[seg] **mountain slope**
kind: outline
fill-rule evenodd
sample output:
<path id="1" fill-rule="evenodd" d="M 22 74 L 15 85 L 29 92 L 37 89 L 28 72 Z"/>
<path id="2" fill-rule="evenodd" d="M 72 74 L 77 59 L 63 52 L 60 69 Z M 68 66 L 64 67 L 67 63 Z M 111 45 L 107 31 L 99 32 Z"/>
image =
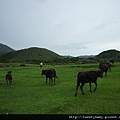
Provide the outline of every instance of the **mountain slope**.
<path id="1" fill-rule="evenodd" d="M 105 51 L 104 51 L 98 54 L 96 57 L 101 58 L 112 58 L 112 59 L 116 58 L 120 58 L 120 51 L 113 49 Z"/>
<path id="2" fill-rule="evenodd" d="M 15 50 L 11 48 L 6 45 L 0 43 L 0 55 L 2 55 L 8 53 L 12 51 L 13 51 Z"/>
<path id="3" fill-rule="evenodd" d="M 24 49 L 16 51 L 11 52 L 1 56 L 0 59 L 0 61 L 14 61 L 18 62 L 21 61 L 19 62 L 24 61 L 28 61 L 41 60 L 45 60 L 53 58 L 61 58 L 61 56 L 57 54 L 56 53 L 51 51 L 44 48 L 31 47 L 33 48 Z"/>

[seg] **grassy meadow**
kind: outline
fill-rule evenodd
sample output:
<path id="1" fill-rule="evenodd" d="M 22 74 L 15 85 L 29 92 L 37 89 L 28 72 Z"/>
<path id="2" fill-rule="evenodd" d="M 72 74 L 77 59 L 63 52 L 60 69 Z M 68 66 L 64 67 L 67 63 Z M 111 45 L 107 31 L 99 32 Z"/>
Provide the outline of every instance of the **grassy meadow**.
<path id="1" fill-rule="evenodd" d="M 4 64 L 0 69 L 0 114 L 7 114 L 5 113 L 12 114 L 120 114 L 120 63 L 115 63 L 114 67 L 113 67 L 111 72 L 108 72 L 108 75 L 102 78 L 98 78 L 98 89 L 94 92 L 90 93 L 89 90 L 89 84 L 85 84 L 85 86 L 83 87 L 85 95 L 82 95 L 82 94 L 79 88 L 78 95 L 74 98 L 76 84 L 77 74 L 79 71 L 98 70 L 98 64 L 81 64 L 75 65 L 77 64 L 63 65 L 56 65 L 52 66 L 48 65 L 44 65 L 43 68 L 40 68 L 39 65 L 32 64 L 28 64 L 24 67 L 20 67 L 19 64 L 7 64 L 6 62 L 5 66 L 10 65 L 9 67 L 4 67 Z M 56 79 L 56 85 L 54 86 L 50 86 L 49 84 L 45 85 L 45 76 L 42 76 L 41 73 L 42 69 L 46 69 L 48 68 L 53 68 L 55 69 L 57 73 L 58 79 Z M 5 79 L 5 75 L 10 69 L 12 72 L 13 77 L 13 81 L 12 86 L 7 87 Z M 93 83 L 92 86 L 92 90 L 93 90 L 95 86 Z"/>

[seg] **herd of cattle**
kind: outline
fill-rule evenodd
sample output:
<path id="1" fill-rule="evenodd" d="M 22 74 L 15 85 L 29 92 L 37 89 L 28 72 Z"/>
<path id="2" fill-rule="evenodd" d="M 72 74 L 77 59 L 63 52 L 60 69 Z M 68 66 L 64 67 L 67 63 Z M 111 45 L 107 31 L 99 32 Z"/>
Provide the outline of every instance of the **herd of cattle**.
<path id="1" fill-rule="evenodd" d="M 84 96 L 84 94 L 83 87 L 85 83 L 89 83 L 90 87 L 90 92 L 92 92 L 91 85 L 91 83 L 94 83 L 95 84 L 95 88 L 94 91 L 96 91 L 97 87 L 97 81 L 98 77 L 102 77 L 101 78 L 103 77 L 103 73 L 105 73 L 105 77 L 106 76 L 109 69 L 110 69 L 111 72 L 111 69 L 112 65 L 110 63 L 104 62 L 105 63 L 100 63 L 99 66 L 100 70 L 93 71 L 89 71 L 79 72 L 77 76 L 77 82 L 75 96 L 77 96 L 78 90 L 79 85 L 81 90 L 81 91 Z M 41 75 L 45 75 L 46 77 L 46 85 L 47 83 L 48 78 L 49 80 L 49 85 L 50 83 L 52 87 L 53 84 L 53 77 L 54 79 L 54 84 L 55 86 L 56 78 L 58 79 L 57 74 L 56 76 L 56 71 L 53 69 L 48 69 L 46 70 L 42 70 L 42 71 Z M 9 83 L 11 86 L 12 82 L 12 75 L 10 70 L 6 75 L 6 79 L 7 85 L 7 87 Z"/>

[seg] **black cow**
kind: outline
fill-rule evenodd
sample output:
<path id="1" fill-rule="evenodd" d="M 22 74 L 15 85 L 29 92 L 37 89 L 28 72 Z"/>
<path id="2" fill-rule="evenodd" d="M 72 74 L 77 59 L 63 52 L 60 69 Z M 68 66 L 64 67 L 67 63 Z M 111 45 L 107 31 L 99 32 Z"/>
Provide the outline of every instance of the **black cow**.
<path id="1" fill-rule="evenodd" d="M 27 65 L 24 64 L 20 64 L 20 67 L 25 67 Z"/>
<path id="2" fill-rule="evenodd" d="M 111 67 L 106 63 L 100 63 L 99 65 L 100 71 L 101 69 L 104 73 L 105 71 L 105 76 L 107 76 L 108 68 L 109 70 L 109 67 L 111 72 Z"/>
<path id="3" fill-rule="evenodd" d="M 54 79 L 54 86 L 55 84 L 55 78 L 59 79 L 58 78 L 56 75 L 56 71 L 53 69 L 49 69 L 47 70 L 42 70 L 42 74 L 40 75 L 45 75 L 46 77 L 46 85 L 47 83 L 47 78 L 49 78 L 49 85 L 50 83 L 50 79 L 51 81 L 51 87 L 53 83 L 53 77 Z"/>
<path id="4" fill-rule="evenodd" d="M 12 82 L 12 74 L 11 73 L 13 72 L 9 71 L 6 75 L 6 79 L 7 85 L 7 87 L 9 83 L 11 86 Z"/>
<path id="5" fill-rule="evenodd" d="M 111 64 L 108 62 L 104 62 L 99 64 L 99 68 L 101 69 L 100 66 L 104 64 L 106 64 L 108 65 L 108 69 L 109 69 L 111 73 L 111 70 L 112 64 Z M 105 65 L 105 66 L 106 66 L 107 65 Z"/>
<path id="6" fill-rule="evenodd" d="M 110 60 L 111 63 L 114 64 L 114 60 Z"/>
<path id="7" fill-rule="evenodd" d="M 107 63 L 108 66 L 111 73 L 112 64 L 111 63 Z"/>
<path id="8" fill-rule="evenodd" d="M 82 93 L 84 96 L 83 87 L 85 83 L 89 83 L 90 87 L 90 92 L 92 92 L 91 87 L 91 83 L 94 83 L 95 85 L 95 87 L 94 92 L 97 88 L 97 78 L 100 77 L 102 78 L 103 74 L 103 71 L 99 70 L 97 71 L 93 71 L 79 72 L 77 76 L 77 80 L 76 91 L 75 96 L 77 96 L 78 89 L 79 85 L 82 92 Z M 81 86 L 80 84 L 81 82 Z"/>

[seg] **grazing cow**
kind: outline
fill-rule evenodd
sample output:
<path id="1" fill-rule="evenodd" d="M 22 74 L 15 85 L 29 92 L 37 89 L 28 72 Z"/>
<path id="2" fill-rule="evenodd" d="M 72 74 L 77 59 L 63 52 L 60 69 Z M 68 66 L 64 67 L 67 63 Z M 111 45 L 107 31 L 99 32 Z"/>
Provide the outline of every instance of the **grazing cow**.
<path id="1" fill-rule="evenodd" d="M 24 64 L 20 64 L 20 67 L 25 67 L 27 65 Z"/>
<path id="2" fill-rule="evenodd" d="M 104 62 L 99 64 L 99 69 L 102 64 L 107 64 L 108 65 L 108 69 L 109 69 L 111 73 L 111 70 L 112 64 L 111 64 L 107 62 Z"/>
<path id="3" fill-rule="evenodd" d="M 95 85 L 95 87 L 94 92 L 97 88 L 97 78 L 100 77 L 102 78 L 103 74 L 103 71 L 100 70 L 96 71 L 91 71 L 83 72 L 79 72 L 77 76 L 77 80 L 76 91 L 75 96 L 77 96 L 78 89 L 79 85 L 82 92 L 82 93 L 84 96 L 83 87 L 85 83 L 89 83 L 90 87 L 90 92 L 92 92 L 91 87 L 91 83 L 94 83 Z M 80 84 L 81 82 L 81 86 Z"/>
<path id="4" fill-rule="evenodd" d="M 112 64 L 108 63 L 107 64 L 108 66 L 111 73 L 111 70 Z"/>
<path id="5" fill-rule="evenodd" d="M 12 74 L 11 73 L 13 72 L 9 71 L 6 75 L 6 79 L 7 85 L 7 87 L 9 83 L 11 86 L 12 82 Z"/>
<path id="6" fill-rule="evenodd" d="M 100 63 L 99 65 L 100 71 L 101 69 L 104 73 L 105 71 L 105 76 L 107 76 L 107 74 L 109 67 L 112 68 L 106 63 Z M 111 70 L 111 69 L 110 68 L 110 70 Z"/>
<path id="7" fill-rule="evenodd" d="M 114 64 L 114 60 L 110 60 L 111 63 Z"/>
<path id="8" fill-rule="evenodd" d="M 49 69 L 47 70 L 42 70 L 42 74 L 40 75 L 45 75 L 46 77 L 46 85 L 47 83 L 47 78 L 49 78 L 49 85 L 50 83 L 50 79 L 51 81 L 51 87 L 53 83 L 53 79 L 51 78 L 54 78 L 54 86 L 55 84 L 55 78 L 59 79 L 58 78 L 56 75 L 56 71 L 53 69 Z"/>

